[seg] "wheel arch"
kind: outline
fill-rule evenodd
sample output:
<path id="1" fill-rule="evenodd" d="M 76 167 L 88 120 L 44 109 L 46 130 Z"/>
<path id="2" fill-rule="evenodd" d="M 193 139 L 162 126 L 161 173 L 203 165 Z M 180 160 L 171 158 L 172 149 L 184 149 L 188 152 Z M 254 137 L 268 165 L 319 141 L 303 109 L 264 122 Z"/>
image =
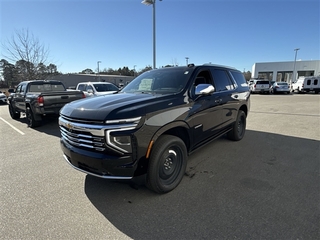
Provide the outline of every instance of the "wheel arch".
<path id="1" fill-rule="evenodd" d="M 246 114 L 247 117 L 248 115 L 248 107 L 246 105 L 243 105 L 238 109 L 241 110 Z"/>
<path id="2" fill-rule="evenodd" d="M 152 141 L 154 144 L 160 136 L 165 135 L 172 135 L 178 137 L 183 140 L 183 141 L 185 144 L 188 151 L 189 151 L 191 143 L 190 140 L 191 138 L 188 124 L 182 121 L 178 121 L 178 122 L 169 123 L 158 130 L 153 136 L 150 142 Z M 152 150 L 152 145 L 151 148 L 150 150 Z"/>
<path id="3" fill-rule="evenodd" d="M 150 140 L 147 149 L 143 158 L 139 160 L 138 166 L 134 176 L 138 176 L 147 172 L 151 152 L 154 145 L 161 135 L 170 135 L 178 137 L 183 141 L 187 149 L 187 152 L 189 152 L 191 144 L 190 140 L 191 138 L 188 124 L 186 122 L 180 121 L 176 121 L 178 122 L 173 122 L 161 127 L 161 128 L 156 131 Z"/>

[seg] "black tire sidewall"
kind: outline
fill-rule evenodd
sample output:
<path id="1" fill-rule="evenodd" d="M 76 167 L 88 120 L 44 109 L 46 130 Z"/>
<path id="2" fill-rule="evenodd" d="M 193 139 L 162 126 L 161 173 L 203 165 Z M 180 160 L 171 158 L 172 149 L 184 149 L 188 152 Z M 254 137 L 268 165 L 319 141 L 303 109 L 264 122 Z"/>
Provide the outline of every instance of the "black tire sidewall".
<path id="1" fill-rule="evenodd" d="M 228 131 L 228 138 L 234 141 L 238 141 L 242 139 L 244 137 L 246 128 L 246 115 L 244 111 L 240 110 L 239 110 L 236 121 L 233 125 L 232 129 L 229 133 Z M 242 121 L 241 125 L 242 127 L 242 135 L 239 135 L 238 127 L 239 121 Z"/>
<path id="2" fill-rule="evenodd" d="M 33 122 L 34 120 L 31 109 L 29 108 L 27 108 L 26 111 L 26 116 L 27 124 L 29 127 L 33 127 Z"/>
<path id="3" fill-rule="evenodd" d="M 39 126 L 40 125 L 40 121 L 35 120 L 35 118 L 32 111 L 30 107 L 29 106 L 26 110 L 26 114 L 27 124 L 30 128 L 34 128 Z"/>
<path id="4" fill-rule="evenodd" d="M 16 119 L 20 118 L 20 113 L 17 113 L 11 103 L 10 102 L 8 106 L 9 108 L 9 113 L 12 119 Z"/>
<path id="5" fill-rule="evenodd" d="M 185 173 L 186 168 L 187 164 L 187 150 L 185 145 L 183 141 L 179 138 L 175 136 L 168 135 L 164 135 L 159 137 L 154 146 L 151 153 L 148 167 L 147 178 L 147 187 L 152 190 L 158 193 L 165 193 L 170 191 L 177 187 L 181 181 Z M 165 152 L 172 147 L 174 147 L 178 149 L 181 158 L 180 169 L 177 169 L 178 173 L 172 183 L 168 184 L 164 184 L 160 176 L 160 169 L 162 168 L 163 162 L 162 162 Z"/>

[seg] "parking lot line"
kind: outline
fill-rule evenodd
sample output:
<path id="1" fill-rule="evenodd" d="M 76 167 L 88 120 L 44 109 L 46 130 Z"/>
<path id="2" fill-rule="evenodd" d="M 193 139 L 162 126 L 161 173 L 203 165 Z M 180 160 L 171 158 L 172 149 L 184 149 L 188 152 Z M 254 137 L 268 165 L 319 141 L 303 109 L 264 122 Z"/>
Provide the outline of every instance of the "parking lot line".
<path id="1" fill-rule="evenodd" d="M 25 133 L 24 133 L 12 125 L 8 122 L 2 118 L 0 117 L 1 120 L 7 124 L 12 128 L 22 135 L 25 135 Z"/>

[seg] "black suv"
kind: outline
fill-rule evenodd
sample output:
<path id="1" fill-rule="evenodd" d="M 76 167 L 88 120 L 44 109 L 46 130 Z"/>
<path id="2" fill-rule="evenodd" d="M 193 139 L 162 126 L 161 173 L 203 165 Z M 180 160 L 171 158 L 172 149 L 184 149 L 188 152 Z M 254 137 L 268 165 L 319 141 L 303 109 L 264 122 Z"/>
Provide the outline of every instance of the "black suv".
<path id="1" fill-rule="evenodd" d="M 59 124 L 61 132 L 61 147 L 65 158 L 72 167 L 85 173 L 95 176 L 108 179 L 132 179 L 133 177 L 146 174 L 146 184 L 149 189 L 159 193 L 169 192 L 178 186 L 184 175 L 186 169 L 188 155 L 202 145 L 225 134 L 232 140 L 237 141 L 243 138 L 246 128 L 246 119 L 250 106 L 250 94 L 248 86 L 242 73 L 234 68 L 215 65 L 205 65 L 197 66 L 191 64 L 187 66 L 156 69 L 143 73 L 131 82 L 118 93 L 75 101 L 64 106 L 60 111 Z"/>

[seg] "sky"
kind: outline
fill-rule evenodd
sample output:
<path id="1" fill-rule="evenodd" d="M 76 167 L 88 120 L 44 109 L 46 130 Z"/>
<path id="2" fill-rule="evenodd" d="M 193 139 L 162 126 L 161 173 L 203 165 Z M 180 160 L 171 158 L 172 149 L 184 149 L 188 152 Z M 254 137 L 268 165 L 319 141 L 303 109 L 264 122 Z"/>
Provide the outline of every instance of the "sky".
<path id="1" fill-rule="evenodd" d="M 155 0 L 156 65 L 157 69 L 166 65 L 184 65 L 188 62 L 198 65 L 208 63 L 231 66 L 243 71 L 252 71 L 253 64 L 259 62 L 271 62 L 294 61 L 296 48 L 301 48 L 297 53 L 297 60 L 320 60 L 320 11 L 319 0 L 161 0 Z M 115 70 L 124 67 L 138 71 L 148 66 L 153 66 L 153 5 L 148 6 L 141 4 L 141 0 L 0 0 L 0 42 L 0 58 L 4 58 L 3 44 L 7 44 L 17 31 L 26 29 L 30 32 L 45 46 L 49 49 L 49 60 L 47 64 L 52 63 L 56 65 L 60 73 L 76 73 L 88 68 L 97 71 L 98 65 L 100 70 L 111 68 Z"/>

